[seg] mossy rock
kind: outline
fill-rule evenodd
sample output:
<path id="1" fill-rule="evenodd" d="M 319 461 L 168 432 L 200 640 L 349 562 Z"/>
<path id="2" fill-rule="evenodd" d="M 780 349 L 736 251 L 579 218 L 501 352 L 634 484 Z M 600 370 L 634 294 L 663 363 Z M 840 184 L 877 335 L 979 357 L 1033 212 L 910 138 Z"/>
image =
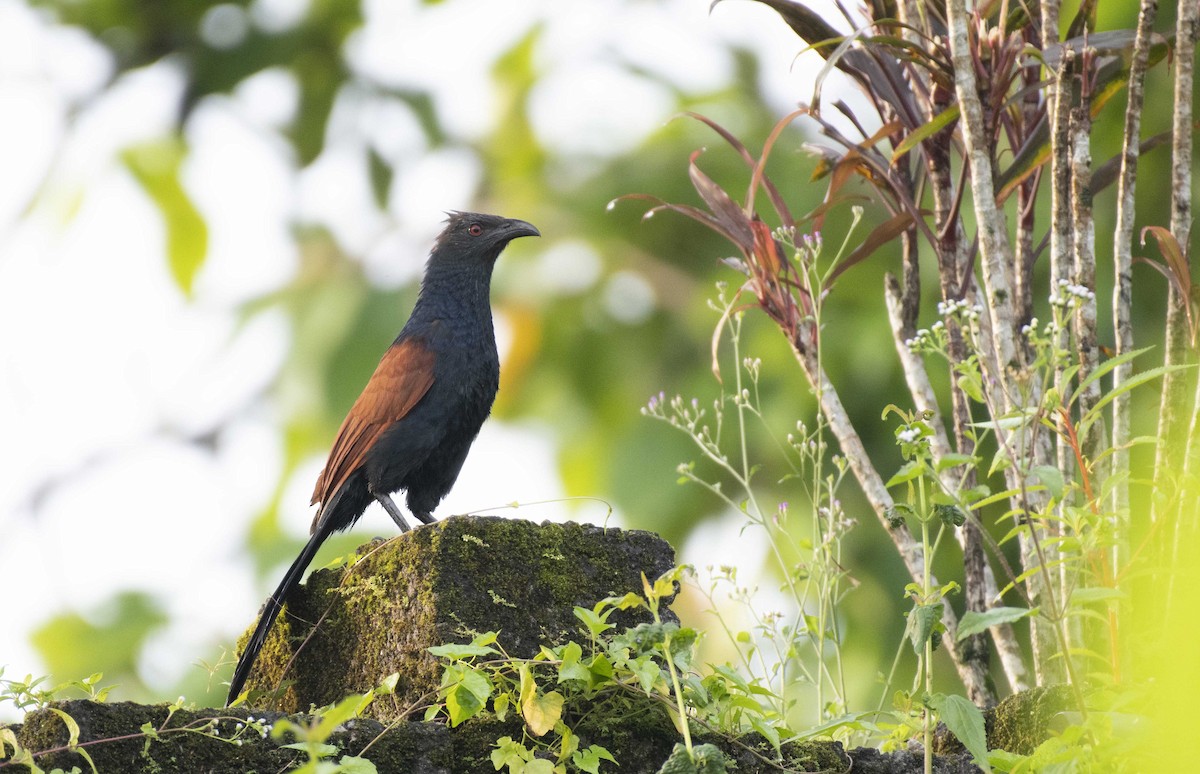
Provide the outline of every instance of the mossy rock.
<path id="1" fill-rule="evenodd" d="M 575 524 L 535 523 L 504 518 L 455 516 L 411 531 L 390 540 L 365 545 L 348 566 L 315 572 L 292 596 L 275 624 L 247 686 L 272 697 L 268 705 L 283 712 L 296 712 L 331 703 L 349 694 L 366 692 L 392 673 L 400 674 L 395 696 L 371 705 L 370 714 L 387 723 L 431 701 L 439 685 L 441 666 L 427 651 L 428 646 L 468 641 L 478 632 L 498 631 L 505 651 L 516 658 L 534 657 L 540 646 L 581 639 L 581 625 L 572 612 L 576 606 L 593 607 L 601 598 L 642 590 L 641 574 L 653 579 L 674 566 L 672 547 L 655 534 Z M 613 616 L 610 622 L 625 627 L 646 619 L 628 613 Z"/>
<path id="2" fill-rule="evenodd" d="M 277 724 L 282 713 L 240 709 L 182 710 L 171 713 L 167 705 L 109 704 L 82 700 L 56 703 L 28 714 L 17 738 L 24 749 L 39 753 L 35 763 L 44 769 L 92 770 L 85 757 L 68 749 L 69 728 L 57 710 L 70 716 L 79 729 L 78 739 L 99 772 L 129 774 L 241 774 L 292 771 L 307 760 L 303 751 L 283 746 L 293 739 L 274 740 L 245 725 L 249 716 Z M 377 771 L 410 774 L 472 774 L 495 770 L 489 757 L 499 737 L 522 738 L 522 722 L 513 715 L 504 722 L 481 716 L 453 729 L 439 722 L 399 722 L 385 726 L 374 719 L 360 718 L 345 722 L 325 743 L 333 748 L 326 760 L 336 763 L 348 755 L 372 761 Z M 574 726 L 582 746 L 601 744 L 619 761 L 622 774 L 655 774 L 681 739 L 661 704 L 644 700 L 619 717 L 591 710 Z M 786 744 L 778 762 L 772 749 L 756 734 L 734 741 L 701 734 L 693 742 L 718 746 L 737 773 L 744 774 L 778 772 L 781 765 L 791 772 L 850 772 L 855 751 L 848 755 L 835 741 Z M 297 714 L 288 718 L 298 725 L 310 725 L 311 717 Z M 10 770 L 24 774 L 28 768 L 14 765 Z M 935 768 L 944 774 L 960 769 Z"/>
<path id="3" fill-rule="evenodd" d="M 1071 689 L 1067 686 L 1059 685 L 1031 689 L 1009 696 L 994 707 L 984 711 L 988 749 L 999 749 L 1019 755 L 1029 755 L 1051 735 L 1057 717 L 1072 705 Z M 935 753 L 961 753 L 966 749 L 943 725 L 939 725 L 933 746 Z"/>
<path id="4" fill-rule="evenodd" d="M 303 752 L 282 746 L 292 740 L 277 741 L 253 731 L 246 723 L 251 715 L 273 725 L 283 714 L 239 708 L 171 711 L 166 704 L 103 703 L 82 700 L 51 703 L 49 708 L 29 713 L 16 736 L 24 749 L 37 753 L 36 764 L 46 771 L 53 769 L 91 771 L 92 767 L 81 754 L 68 749 L 69 729 L 60 712 L 67 714 L 79 728 L 77 741 L 101 773 L 162 774 L 199 772 L 241 774 L 292 771 L 307 759 Z M 370 744 L 366 754 L 380 772 L 391 771 L 420 774 L 452 771 L 456 754 L 445 725 L 415 722 L 399 723 L 389 727 L 368 719 L 355 719 L 344 724 L 326 742 L 339 750 L 331 758 L 336 761 L 343 755 L 356 755 Z M 308 717 L 292 717 L 296 723 L 309 723 Z M 13 766 L 13 772 L 28 772 L 27 767 Z"/>

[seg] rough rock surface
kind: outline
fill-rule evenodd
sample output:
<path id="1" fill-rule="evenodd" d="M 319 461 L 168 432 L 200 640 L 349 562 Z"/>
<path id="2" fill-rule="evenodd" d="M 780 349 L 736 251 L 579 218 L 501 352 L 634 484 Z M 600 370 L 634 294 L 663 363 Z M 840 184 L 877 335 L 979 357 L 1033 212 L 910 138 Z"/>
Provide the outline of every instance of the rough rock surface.
<path id="1" fill-rule="evenodd" d="M 580 638 L 581 624 L 572 612 L 575 606 L 591 607 L 603 597 L 641 591 L 643 573 L 652 580 L 673 566 L 675 553 L 668 543 L 651 532 L 610 529 L 572 523 L 535 523 L 505 518 L 456 516 L 359 549 L 355 562 L 346 567 L 314 572 L 288 603 L 276 622 L 247 685 L 253 691 L 285 690 L 268 706 L 289 713 L 329 704 L 351 693 L 364 693 L 392 673 L 400 674 L 394 701 L 376 703 L 367 712 L 386 723 L 411 703 L 427 704 L 439 686 L 441 668 L 427 647 L 470 640 L 478 632 L 500 631 L 505 651 L 517 658 L 533 657 L 541 646 Z M 620 626 L 637 622 L 629 616 L 611 620 Z"/>

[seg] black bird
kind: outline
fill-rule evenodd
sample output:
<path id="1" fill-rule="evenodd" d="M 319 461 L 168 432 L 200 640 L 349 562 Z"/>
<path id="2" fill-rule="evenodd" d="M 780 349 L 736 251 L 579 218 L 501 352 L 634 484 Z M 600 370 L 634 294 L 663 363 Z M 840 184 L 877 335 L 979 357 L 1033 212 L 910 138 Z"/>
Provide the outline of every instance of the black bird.
<path id="1" fill-rule="evenodd" d="M 452 212 L 429 257 L 417 301 L 410 316 L 344 419 L 326 464 L 317 481 L 311 503 L 320 503 L 311 528 L 311 537 L 285 575 L 275 593 L 265 602 L 255 631 L 243 651 L 231 681 L 227 704 L 237 699 L 278 613 L 324 541 L 333 533 L 353 526 L 373 499 L 381 504 L 403 532 L 410 528 L 390 495 L 403 488 L 411 514 L 425 524 L 434 523 L 432 512 L 450 490 L 481 427 L 490 412 L 498 388 L 499 366 L 490 302 L 490 281 L 495 261 L 511 239 L 541 234 L 528 222 L 484 214 Z"/>

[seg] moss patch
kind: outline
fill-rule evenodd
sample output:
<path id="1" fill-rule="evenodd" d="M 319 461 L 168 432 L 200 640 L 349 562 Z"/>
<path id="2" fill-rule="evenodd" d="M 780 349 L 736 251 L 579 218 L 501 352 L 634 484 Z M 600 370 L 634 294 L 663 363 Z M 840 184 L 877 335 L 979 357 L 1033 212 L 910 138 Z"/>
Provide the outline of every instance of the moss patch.
<path id="1" fill-rule="evenodd" d="M 541 646 L 580 638 L 581 626 L 572 613 L 575 605 L 591 607 L 603 597 L 641 590 L 641 573 L 653 579 L 673 566 L 675 554 L 669 544 L 650 532 L 598 528 L 590 525 L 542 523 L 493 517 L 456 516 L 414 530 L 389 541 L 366 544 L 346 567 L 314 572 L 289 601 L 268 638 L 248 685 L 253 691 L 278 692 L 267 705 L 281 711 L 296 712 L 331 703 L 349 694 L 365 692 L 391 673 L 400 674 L 395 699 L 372 704 L 371 715 L 385 722 L 404 716 L 430 701 L 440 681 L 441 666 L 425 649 L 438 644 L 469 641 L 475 632 L 500 631 L 503 647 L 514 657 L 532 657 Z M 629 612 L 613 616 L 612 623 L 623 627 L 644 620 Z"/>

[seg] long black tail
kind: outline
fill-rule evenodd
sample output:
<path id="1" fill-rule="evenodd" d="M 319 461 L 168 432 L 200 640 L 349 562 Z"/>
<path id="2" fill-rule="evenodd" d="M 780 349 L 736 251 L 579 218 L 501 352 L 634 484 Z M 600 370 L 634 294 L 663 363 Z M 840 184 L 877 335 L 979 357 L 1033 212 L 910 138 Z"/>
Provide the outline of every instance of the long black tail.
<path id="1" fill-rule="evenodd" d="M 227 702 L 227 706 L 237 699 L 267 638 L 268 634 L 284 603 L 291 592 L 299 583 L 304 573 L 322 544 L 336 530 L 332 525 L 332 519 L 327 519 L 322 523 L 318 523 L 316 530 L 288 570 L 277 589 L 265 602 L 255 630 L 241 655 L 231 681 Z"/>

